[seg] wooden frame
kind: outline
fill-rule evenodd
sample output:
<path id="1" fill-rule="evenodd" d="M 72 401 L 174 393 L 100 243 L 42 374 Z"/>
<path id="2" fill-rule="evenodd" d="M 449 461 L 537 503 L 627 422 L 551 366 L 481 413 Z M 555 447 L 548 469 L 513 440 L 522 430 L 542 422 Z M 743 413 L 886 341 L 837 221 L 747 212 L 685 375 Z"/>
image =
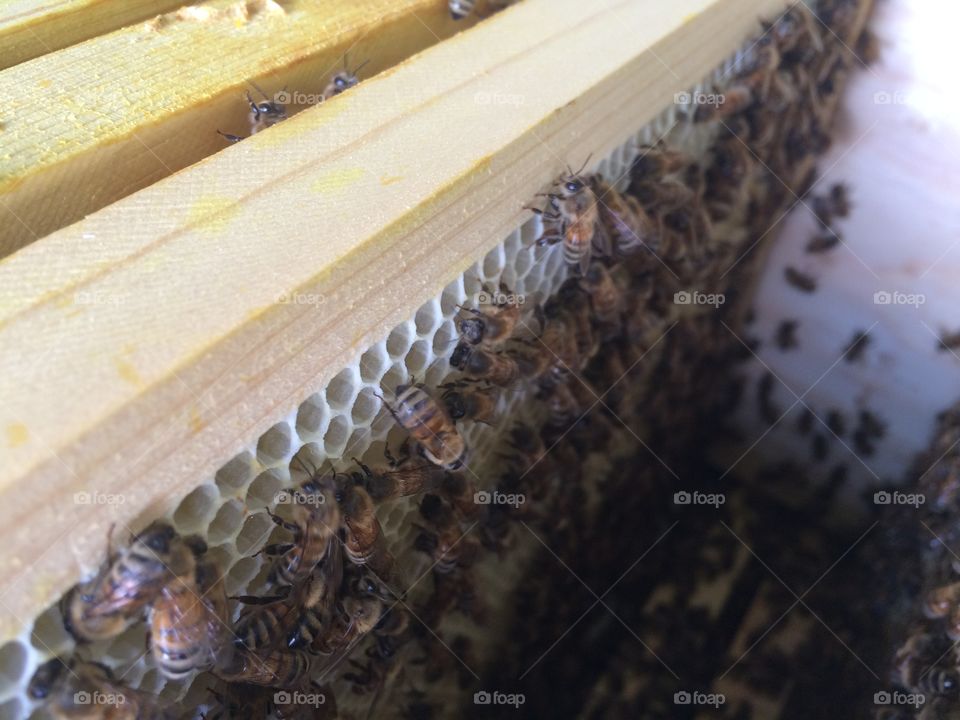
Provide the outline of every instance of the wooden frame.
<path id="1" fill-rule="evenodd" d="M 228 144 L 216 131 L 249 134 L 247 91 L 260 100 L 258 87 L 272 98 L 285 87 L 310 102 L 342 66 L 347 52 L 354 66 L 368 60 L 361 77 L 367 78 L 470 25 L 471 21 L 454 22 L 439 0 L 338 0 L 281 4 L 271 0 L 210 0 L 201 5 L 186 7 L 0 72 L 0 96 L 6 98 L 0 122 L 0 257 L 221 150 Z M 290 113 L 304 106 L 290 103 Z"/>
<path id="2" fill-rule="evenodd" d="M 174 504 L 433 295 L 528 216 L 523 206 L 567 165 L 607 154 L 722 62 L 758 28 L 757 19 L 785 8 L 785 0 L 679 0 L 670 4 L 632 0 L 527 0 L 471 30 L 433 47 L 384 74 L 23 249 L 0 264 L 0 397 L 5 454 L 0 467 L 0 540 L 7 548 L 0 563 L 0 641 L 10 638 L 103 557 L 109 525 L 136 529 Z M 113 493 L 126 501 L 107 507 L 71 503 L 74 492 Z M 281 302 L 297 292 L 323 299 L 322 305 Z"/>

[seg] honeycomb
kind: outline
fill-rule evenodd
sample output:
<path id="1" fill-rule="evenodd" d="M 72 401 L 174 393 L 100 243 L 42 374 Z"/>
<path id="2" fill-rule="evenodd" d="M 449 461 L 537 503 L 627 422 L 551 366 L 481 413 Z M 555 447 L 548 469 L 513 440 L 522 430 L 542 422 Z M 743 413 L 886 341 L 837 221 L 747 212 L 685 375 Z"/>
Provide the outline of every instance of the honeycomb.
<path id="1" fill-rule="evenodd" d="M 213 477 L 206 478 L 165 517 L 182 535 L 199 534 L 209 543 L 208 556 L 217 559 L 225 572 L 228 595 L 264 594 L 268 564 L 256 554 L 267 544 L 279 540 L 283 534 L 268 517 L 267 508 L 274 510 L 277 492 L 304 480 L 295 457 L 300 456 L 319 467 L 330 461 L 338 469 L 348 469 L 353 456 L 373 465 L 382 461 L 385 443 L 395 448 L 404 436 L 376 396 L 391 397 L 395 387 L 412 377 L 433 387 L 446 381 L 451 372 L 447 361 L 457 338 L 454 321 L 459 306 L 477 307 L 477 295 L 488 289 L 506 288 L 537 304 L 553 295 L 569 274 L 559 245 L 539 249 L 533 242 L 543 231 L 539 218 L 532 217 L 382 339 L 368 348 L 351 364 L 282 417 L 252 446 L 225 462 Z M 63 627 L 57 605 L 42 610 L 30 631 L 0 648 L 0 720 L 48 717 L 44 709 L 26 695 L 26 686 L 37 667 L 51 657 L 70 657 L 76 646 Z M 125 685 L 160 695 L 161 700 L 182 702 L 185 710 L 203 703 L 213 679 L 206 675 L 183 682 L 169 682 L 159 674 L 146 651 L 145 623 L 138 623 L 117 638 L 85 646 L 82 656 L 108 664 Z M 412 582 L 430 565 L 424 554 L 397 551 L 411 547 L 413 533 L 409 520 L 416 511 L 416 498 L 406 498 L 380 506 L 377 513 L 390 547 L 400 563 L 400 576 Z M 642 145 L 652 144 L 674 132 L 680 118 L 672 106 L 594 167 L 597 171 L 622 190 L 631 163 Z M 468 463 L 480 487 L 496 476 L 486 472 L 507 422 L 494 426 L 468 423 L 461 429 L 471 451 Z M 499 394 L 497 416 L 539 424 L 521 386 Z M 476 570 L 484 582 L 509 587 L 510 577 L 496 562 L 481 562 Z M 739 53 L 715 71 L 717 83 L 742 59 Z M 336 693 L 342 716 L 350 716 L 348 694 Z M 700 138 L 688 132 L 683 139 L 695 152 Z M 714 82 L 709 80 L 692 91 L 709 92 Z"/>
<path id="2" fill-rule="evenodd" d="M 381 462 L 385 446 L 396 448 L 403 436 L 377 396 L 391 397 L 394 388 L 412 377 L 434 388 L 452 375 L 447 361 L 457 338 L 454 320 L 460 306 L 477 307 L 477 296 L 486 289 L 506 288 L 532 304 L 544 302 L 557 291 L 569 274 L 559 245 L 539 249 L 533 242 L 543 231 L 540 219 L 532 217 L 379 341 L 363 351 L 355 361 L 285 414 L 249 448 L 226 461 L 213 477 L 203 479 L 166 517 L 182 535 L 199 534 L 209 543 L 208 555 L 218 561 L 225 573 L 228 595 L 266 595 L 268 566 L 258 554 L 267 544 L 283 538 L 266 511 L 275 510 L 277 493 L 304 480 L 299 458 L 319 468 L 330 462 L 339 470 L 350 469 L 354 457 L 371 464 Z M 69 657 L 76 648 L 63 627 L 56 604 L 40 613 L 29 632 L 0 648 L 0 720 L 48 717 L 26 694 L 27 683 L 39 665 L 54 656 Z M 162 678 L 147 651 L 144 623 L 138 623 L 117 638 L 84 647 L 83 656 L 108 664 L 125 685 L 160 695 L 162 700 L 179 702 L 184 710 L 202 707 L 213 679 L 205 674 L 178 683 Z M 713 129 L 685 122 L 676 106 L 671 106 L 593 168 L 618 189 L 624 189 L 629 168 L 641 147 L 666 139 L 695 157 L 701 155 L 711 143 Z M 468 464 L 480 487 L 492 485 L 502 433 L 517 420 L 540 425 L 539 407 L 527 401 L 530 390 L 521 385 L 498 394 L 498 417 L 510 419 L 492 426 L 468 423 L 461 429 L 470 450 Z M 416 497 L 381 505 L 377 512 L 391 551 L 398 558 L 400 583 L 416 585 L 431 563 L 424 554 L 409 552 L 414 534 L 410 522 L 416 511 Z M 475 567 L 479 581 L 493 592 L 509 589 L 517 582 L 522 561 L 504 566 L 488 556 Z M 745 60 L 750 50 L 735 54 L 690 94 L 714 92 Z M 342 717 L 367 717 L 371 700 L 355 697 L 334 687 Z M 458 620 L 457 632 L 471 633 L 476 640 L 489 633 Z M 554 159 L 545 148 L 546 163 Z"/>

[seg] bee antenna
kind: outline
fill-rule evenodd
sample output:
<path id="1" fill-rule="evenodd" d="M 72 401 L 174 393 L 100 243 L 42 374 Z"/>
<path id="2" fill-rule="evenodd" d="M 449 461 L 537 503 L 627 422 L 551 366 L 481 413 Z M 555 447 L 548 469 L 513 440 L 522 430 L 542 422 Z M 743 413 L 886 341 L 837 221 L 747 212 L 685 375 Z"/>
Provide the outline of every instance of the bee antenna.
<path id="1" fill-rule="evenodd" d="M 263 98 L 269 102 L 270 98 L 266 94 L 254 81 L 250 80 L 247 82 L 256 90 L 260 93 Z M 248 93 L 247 92 L 249 98 L 249 91 Z"/>
<path id="2" fill-rule="evenodd" d="M 573 175 L 578 176 L 579 176 L 581 172 L 585 169 L 591 158 L 593 153 L 590 153 L 585 160 L 583 164 L 579 170 Z"/>
<path id="3" fill-rule="evenodd" d="M 352 71 L 355 76 L 363 67 L 365 67 L 370 61 L 369 57 L 367 60 L 362 63 Z"/>

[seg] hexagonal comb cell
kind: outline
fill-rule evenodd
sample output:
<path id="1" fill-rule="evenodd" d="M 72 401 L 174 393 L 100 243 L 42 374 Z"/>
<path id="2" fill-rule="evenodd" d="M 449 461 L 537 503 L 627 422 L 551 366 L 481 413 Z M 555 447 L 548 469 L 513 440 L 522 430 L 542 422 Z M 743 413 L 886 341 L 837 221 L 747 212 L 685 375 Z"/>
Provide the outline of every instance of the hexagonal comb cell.
<path id="1" fill-rule="evenodd" d="M 270 470 L 262 473 L 251 483 L 246 499 L 247 510 L 252 512 L 262 508 L 271 507 L 275 504 L 278 492 L 286 484 L 279 474 L 279 470 Z"/>
<path id="2" fill-rule="evenodd" d="M 228 462 L 216 473 L 215 482 L 221 492 L 226 496 L 233 494 L 245 487 L 253 476 L 254 470 L 254 458 L 251 453 L 244 451 L 233 458 Z"/>
<path id="3" fill-rule="evenodd" d="M 207 525 L 215 512 L 220 498 L 219 492 L 215 485 L 202 485 L 190 493 L 180 504 L 174 513 L 173 518 L 174 523 L 181 534 L 188 534 L 196 532 Z"/>
<path id="4" fill-rule="evenodd" d="M 290 427 L 285 421 L 275 425 L 262 435 L 257 447 L 257 459 L 265 466 L 269 467 L 279 464 L 289 455 L 292 443 Z"/>
<path id="5" fill-rule="evenodd" d="M 0 647 L 0 693 L 6 694 L 22 680 L 26 669 L 26 663 L 28 656 L 28 649 L 18 640 L 14 640 Z"/>
<path id="6" fill-rule="evenodd" d="M 359 385 L 359 379 L 354 368 L 347 368 L 339 373 L 331 380 L 326 389 L 326 399 L 331 409 L 335 411 L 341 411 L 349 408 L 353 401 Z"/>
<path id="7" fill-rule="evenodd" d="M 221 507 L 207 530 L 208 542 L 212 544 L 219 544 L 233 537 L 239 530 L 244 515 L 245 505 L 238 500 L 230 500 Z"/>
<path id="8" fill-rule="evenodd" d="M 326 423 L 329 417 L 329 407 L 323 394 L 317 392 L 299 406 L 297 414 L 296 427 L 299 437 L 305 441 L 314 441 L 321 438 L 326 429 Z"/>
<path id="9" fill-rule="evenodd" d="M 266 512 L 252 514 L 245 520 L 242 528 L 235 541 L 237 552 L 243 556 L 248 556 L 260 550 L 266 542 L 275 525 Z"/>

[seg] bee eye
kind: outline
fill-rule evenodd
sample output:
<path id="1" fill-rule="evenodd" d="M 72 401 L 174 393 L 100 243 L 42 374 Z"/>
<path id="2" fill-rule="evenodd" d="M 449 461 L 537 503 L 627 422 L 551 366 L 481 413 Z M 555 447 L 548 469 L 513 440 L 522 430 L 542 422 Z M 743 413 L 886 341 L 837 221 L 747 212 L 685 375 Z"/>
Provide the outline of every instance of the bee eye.
<path id="1" fill-rule="evenodd" d="M 567 182 L 566 185 L 566 189 L 570 192 L 576 192 L 580 190 L 582 186 L 579 182 Z"/>
<path id="2" fill-rule="evenodd" d="M 347 83 L 345 79 L 341 77 L 339 77 L 335 79 L 335 84 L 338 88 L 342 88 L 346 87 Z"/>

